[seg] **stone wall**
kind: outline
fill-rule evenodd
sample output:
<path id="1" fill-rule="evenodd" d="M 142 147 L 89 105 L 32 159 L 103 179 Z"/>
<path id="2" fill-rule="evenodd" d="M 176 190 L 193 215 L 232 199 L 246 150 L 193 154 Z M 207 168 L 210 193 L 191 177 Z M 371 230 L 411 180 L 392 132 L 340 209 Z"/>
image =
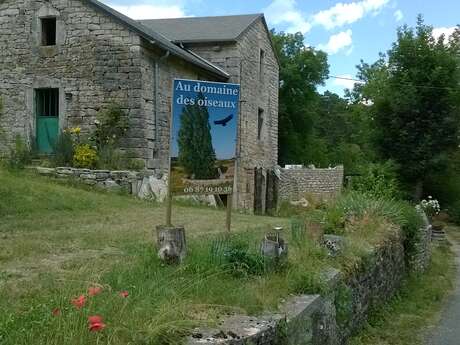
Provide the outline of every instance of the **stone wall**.
<path id="1" fill-rule="evenodd" d="M 425 213 L 421 210 L 423 221 L 422 225 L 419 229 L 417 235 L 418 239 L 414 245 L 414 254 L 409 260 L 410 267 L 415 271 L 422 272 L 427 268 L 430 262 L 431 258 L 431 248 L 432 230 L 432 226 L 429 221 Z"/>
<path id="2" fill-rule="evenodd" d="M 3 127 L 8 129 L 8 140 L 5 144 L 10 144 L 15 134 L 19 134 L 32 144 L 36 133 L 34 90 L 40 88 L 59 88 L 59 127 L 63 129 L 70 126 L 81 126 L 83 134 L 89 133 L 94 125 L 95 116 L 100 109 L 115 102 L 121 105 L 132 121 L 129 136 L 143 126 L 136 119 L 142 118 L 141 106 L 143 101 L 141 97 L 140 40 L 138 35 L 127 30 L 124 26 L 79 0 L 3 0 L 0 4 L 0 95 L 5 103 Z M 51 15 L 57 17 L 57 41 L 55 46 L 42 47 L 40 39 L 40 18 Z M 127 148 L 135 148 L 131 145 L 127 144 Z"/>
<path id="3" fill-rule="evenodd" d="M 68 181 L 72 181 L 99 188 L 111 191 L 122 191 L 126 193 L 131 194 L 139 198 L 153 200 L 160 202 L 164 201 L 167 195 L 167 174 L 155 173 L 152 171 L 146 171 L 140 172 L 120 170 L 113 171 L 107 170 L 99 170 L 83 169 L 68 167 L 59 167 L 55 168 L 35 167 L 36 172 L 41 175 L 60 179 Z M 201 202 L 207 202 L 206 198 L 196 199 Z"/>
<path id="4" fill-rule="evenodd" d="M 34 93 L 37 88 L 59 88 L 59 126 L 61 130 L 67 127 L 82 127 L 82 135 L 89 135 L 95 128 L 94 121 L 98 112 L 105 107 L 113 103 L 119 104 L 129 117 L 129 130 L 121 146 L 134 158 L 143 159 L 149 169 L 165 170 L 169 145 L 169 129 L 170 103 L 172 91 L 171 82 L 173 78 L 214 79 L 204 71 L 175 57 L 170 57 L 161 64 L 160 57 L 166 54 L 113 18 L 99 11 L 83 0 L 5 0 L 0 3 L 0 63 L 0 96 L 4 103 L 4 114 L 0 124 L 7 132 L 7 140 L 0 143 L 0 152 L 10 145 L 15 135 L 20 134 L 33 147 L 36 131 Z M 40 42 L 40 19 L 49 15 L 57 16 L 57 46 L 43 47 Z M 159 83 L 155 86 L 155 72 L 159 74 Z"/>
<path id="5" fill-rule="evenodd" d="M 277 173 L 279 177 L 279 199 L 282 200 L 296 201 L 309 196 L 314 196 L 322 198 L 329 198 L 334 197 L 340 193 L 342 189 L 344 176 L 344 171 L 343 166 L 336 166 L 338 167 L 325 169 L 312 168 L 290 169 L 278 168 Z"/>
<path id="6" fill-rule="evenodd" d="M 365 324 L 371 310 L 389 300 L 399 288 L 407 270 L 405 265 L 406 261 L 402 237 L 397 229 L 390 229 L 388 239 L 376 247 L 364 258 L 355 270 L 347 275 L 337 270 L 333 269 L 323 272 L 325 291 L 322 295 L 306 295 L 291 297 L 280 306 L 277 313 L 251 317 L 240 315 L 235 315 L 225 318 L 216 329 L 195 329 L 192 334 L 187 340 L 188 345 L 208 344 L 249 345 L 337 345 L 346 344 L 348 338 Z M 419 237 L 420 246 L 430 246 L 430 239 Z"/>
<path id="7" fill-rule="evenodd" d="M 128 193 L 133 193 L 133 184 L 136 185 L 138 180 L 142 179 L 142 175 L 136 172 L 130 171 L 91 170 L 67 167 L 47 168 L 37 167 L 36 171 L 41 175 L 52 177 L 69 181 L 72 180 L 91 186 L 99 187 L 110 190 L 117 191 L 124 191 Z"/>

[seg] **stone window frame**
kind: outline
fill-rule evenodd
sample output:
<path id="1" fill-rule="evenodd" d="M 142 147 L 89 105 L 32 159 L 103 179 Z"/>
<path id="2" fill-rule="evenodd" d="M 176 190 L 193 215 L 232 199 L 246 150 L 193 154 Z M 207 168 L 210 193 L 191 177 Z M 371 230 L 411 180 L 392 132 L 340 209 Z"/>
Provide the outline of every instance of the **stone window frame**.
<path id="1" fill-rule="evenodd" d="M 57 44 L 57 17 L 53 16 L 48 16 L 46 17 L 42 17 L 40 18 L 41 24 L 41 43 L 40 41 L 41 46 L 47 46 L 45 47 L 54 46 Z M 44 32 L 47 31 L 49 32 Z"/>
<path id="2" fill-rule="evenodd" d="M 61 16 L 60 12 L 56 9 L 49 3 L 46 3 L 36 12 L 34 20 L 32 24 L 32 31 L 35 44 L 35 52 L 42 57 L 52 57 L 58 54 L 62 45 L 64 44 L 66 37 L 66 32 L 64 23 Z M 42 20 L 49 18 L 56 18 L 56 30 L 55 45 L 44 46 L 42 41 L 43 37 L 43 31 Z"/>

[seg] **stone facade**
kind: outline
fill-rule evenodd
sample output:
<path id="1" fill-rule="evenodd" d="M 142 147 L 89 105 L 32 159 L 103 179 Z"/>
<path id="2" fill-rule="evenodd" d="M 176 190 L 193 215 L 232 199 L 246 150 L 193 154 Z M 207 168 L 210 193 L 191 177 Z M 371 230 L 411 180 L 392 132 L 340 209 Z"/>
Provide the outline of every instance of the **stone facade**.
<path id="1" fill-rule="evenodd" d="M 11 145 L 16 134 L 22 136 L 33 147 L 37 131 L 35 104 L 35 93 L 37 89 L 53 88 L 59 90 L 59 129 L 80 126 L 83 135 L 91 133 L 98 111 L 113 103 L 119 104 L 129 117 L 129 130 L 122 146 L 132 157 L 144 160 L 147 169 L 163 175 L 168 170 L 170 117 L 173 79 L 180 78 L 241 83 L 241 108 L 238 143 L 235 205 L 251 210 L 253 206 L 254 168 L 259 167 L 270 169 L 277 163 L 278 65 L 263 17 L 252 23 L 237 41 L 230 43 L 215 43 L 187 47 L 198 55 L 201 63 L 195 63 L 183 58 L 173 51 L 181 48 L 175 45 L 171 52 L 148 39 L 118 18 L 102 11 L 89 0 L 5 0 L 0 2 L 0 80 L 0 93 L 4 106 L 1 124 L 7 135 L 0 145 L 0 151 L 6 151 Z M 52 46 L 41 46 L 41 18 L 56 17 L 56 44 Z M 215 72 L 216 68 L 205 68 L 209 65 L 221 67 L 229 78 Z M 258 128 L 259 111 L 264 120 L 260 134 Z M 263 68 L 259 68 L 261 49 L 264 53 Z"/>
<path id="2" fill-rule="evenodd" d="M 336 166 L 338 167 L 325 169 L 311 168 L 286 169 L 282 168 L 277 169 L 279 177 L 279 199 L 295 201 L 312 196 L 326 199 L 337 196 L 341 192 L 343 184 L 344 174 L 343 166 Z"/>

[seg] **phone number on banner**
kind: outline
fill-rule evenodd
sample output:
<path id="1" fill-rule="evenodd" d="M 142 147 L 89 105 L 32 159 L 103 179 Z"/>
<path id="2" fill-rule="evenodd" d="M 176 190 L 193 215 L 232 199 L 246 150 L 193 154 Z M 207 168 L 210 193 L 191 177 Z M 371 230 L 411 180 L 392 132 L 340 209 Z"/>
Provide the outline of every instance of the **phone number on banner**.
<path id="1" fill-rule="evenodd" d="M 232 194 L 233 190 L 233 186 L 186 186 L 188 187 L 184 187 L 183 192 L 185 194 Z"/>

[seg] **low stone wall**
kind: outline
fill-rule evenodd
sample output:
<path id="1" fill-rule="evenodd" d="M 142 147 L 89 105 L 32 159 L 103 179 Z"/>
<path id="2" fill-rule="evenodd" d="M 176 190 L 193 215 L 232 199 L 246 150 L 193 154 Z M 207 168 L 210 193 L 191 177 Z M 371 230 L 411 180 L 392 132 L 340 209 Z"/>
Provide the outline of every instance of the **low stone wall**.
<path id="1" fill-rule="evenodd" d="M 422 212 L 423 224 L 419 229 L 417 234 L 418 240 L 414 244 L 414 253 L 412 257 L 408 258 L 409 264 L 411 269 L 417 272 L 422 272 L 426 270 L 430 262 L 431 258 L 432 250 L 431 246 L 432 232 L 432 226 L 429 221 L 428 218 L 424 212 Z"/>
<path id="2" fill-rule="evenodd" d="M 153 199 L 162 202 L 166 198 L 167 192 L 167 175 L 156 175 L 151 172 L 144 172 L 99 170 L 82 169 L 67 167 L 48 168 L 36 167 L 36 171 L 41 175 L 75 181 L 88 185 L 102 188 L 107 190 L 116 191 L 123 191 L 143 199 Z"/>
<path id="3" fill-rule="evenodd" d="M 308 196 L 313 196 L 328 199 L 337 195 L 341 192 L 344 178 L 344 170 L 343 166 L 336 166 L 338 167 L 325 169 L 309 168 L 300 168 L 290 169 L 280 168 L 278 169 L 279 181 L 279 196 L 280 200 L 297 201 Z"/>
<path id="4" fill-rule="evenodd" d="M 404 240 L 399 231 L 395 231 L 379 246 L 374 248 L 361 262 L 359 266 L 349 276 L 333 268 L 324 273 L 326 292 L 322 295 L 306 295 L 291 297 L 279 307 L 278 313 L 254 317 L 235 315 L 226 317 L 216 329 L 195 329 L 186 341 L 187 345 L 217 344 L 238 345 L 335 345 L 346 344 L 348 338 L 355 332 L 360 329 L 367 320 L 370 310 L 389 300 L 399 288 L 407 271 L 405 253 L 403 244 Z M 429 247 L 430 240 L 425 237 L 420 237 L 420 246 Z"/>

